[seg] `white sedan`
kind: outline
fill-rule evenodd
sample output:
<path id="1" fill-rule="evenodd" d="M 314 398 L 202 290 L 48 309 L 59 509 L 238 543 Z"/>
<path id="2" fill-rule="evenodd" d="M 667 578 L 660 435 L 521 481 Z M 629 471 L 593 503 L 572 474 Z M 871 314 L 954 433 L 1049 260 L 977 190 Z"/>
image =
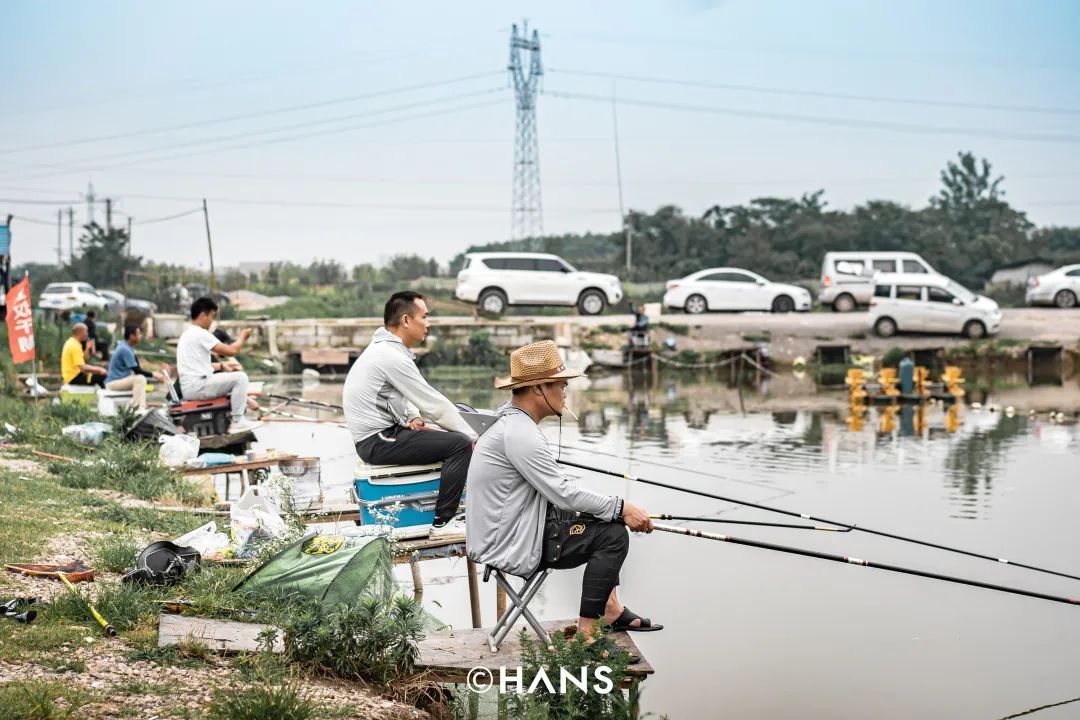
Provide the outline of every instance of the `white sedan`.
<path id="1" fill-rule="evenodd" d="M 1080 264 L 1061 267 L 1046 274 L 1030 279 L 1025 295 L 1026 305 L 1054 305 L 1060 308 L 1074 308 L 1080 305 Z"/>
<path id="2" fill-rule="evenodd" d="M 700 271 L 678 280 L 669 281 L 663 300 L 664 307 L 683 310 L 688 313 L 697 314 L 709 311 L 728 311 L 759 310 L 776 312 L 809 311 L 811 306 L 811 295 L 809 291 L 797 286 L 772 282 L 755 273 L 740 268 L 714 268 Z"/>

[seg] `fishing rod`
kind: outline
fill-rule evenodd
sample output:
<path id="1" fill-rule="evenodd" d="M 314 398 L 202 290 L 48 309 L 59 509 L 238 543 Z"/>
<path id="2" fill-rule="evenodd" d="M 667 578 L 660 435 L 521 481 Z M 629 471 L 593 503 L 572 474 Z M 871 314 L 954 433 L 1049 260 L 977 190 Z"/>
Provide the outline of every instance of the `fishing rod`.
<path id="1" fill-rule="evenodd" d="M 317 401 L 307 400 L 302 398 L 273 394 L 266 394 L 265 397 L 286 401 L 286 403 L 295 403 L 331 409 L 336 411 L 343 412 L 344 410 L 343 406 Z"/>
<path id="2" fill-rule="evenodd" d="M 1080 605 L 1080 600 L 1022 589 L 905 567 L 886 564 L 853 557 L 764 542 L 673 526 L 653 524 L 654 530 L 752 547 L 835 562 L 874 568 L 887 571 L 986 589 L 1072 605 Z"/>
<path id="3" fill-rule="evenodd" d="M 737 520 L 689 516 L 681 516 L 666 514 L 649 515 L 651 519 L 684 521 L 691 521 L 736 524 L 754 526 L 810 530 L 817 531 L 846 533 L 851 531 L 852 527 L 841 528 L 810 525 Z"/>
<path id="4" fill-rule="evenodd" d="M 1039 567 L 949 546 L 844 522 L 836 521 L 753 502 L 692 489 L 609 470 L 586 465 L 563 459 L 558 460 L 564 465 L 654 486 L 754 508 L 765 511 L 851 529 L 865 533 L 972 557 L 1009 565 L 1051 575 L 1080 580 L 1079 576 Z"/>

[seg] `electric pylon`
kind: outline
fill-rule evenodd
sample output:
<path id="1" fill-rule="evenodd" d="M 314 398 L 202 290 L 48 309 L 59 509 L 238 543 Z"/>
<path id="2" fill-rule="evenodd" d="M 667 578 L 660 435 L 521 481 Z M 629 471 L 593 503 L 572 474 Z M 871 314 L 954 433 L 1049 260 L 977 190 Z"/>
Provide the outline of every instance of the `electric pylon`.
<path id="1" fill-rule="evenodd" d="M 541 61 L 539 35 L 534 29 L 530 37 L 527 20 L 520 36 L 516 24 L 512 26 L 510 42 L 510 56 L 508 68 L 514 88 L 516 104 L 516 125 L 511 216 L 511 234 L 513 239 L 534 238 L 537 243 L 543 231 L 536 107 L 536 100 L 543 71 Z M 523 54 L 528 53 L 528 73 L 526 74 Z"/>

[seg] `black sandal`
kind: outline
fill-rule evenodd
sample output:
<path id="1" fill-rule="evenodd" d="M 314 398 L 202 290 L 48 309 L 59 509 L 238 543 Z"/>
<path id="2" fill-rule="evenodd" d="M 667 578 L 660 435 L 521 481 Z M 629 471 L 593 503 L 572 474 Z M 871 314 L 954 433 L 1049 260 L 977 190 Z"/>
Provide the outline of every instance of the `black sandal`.
<path id="1" fill-rule="evenodd" d="M 613 630 L 623 631 L 644 632 L 650 632 L 662 630 L 664 626 L 658 624 L 654 625 L 649 618 L 642 617 L 634 613 L 628 608 L 624 606 L 622 613 L 610 626 Z M 639 625 L 632 625 L 634 620 L 639 620 Z"/>

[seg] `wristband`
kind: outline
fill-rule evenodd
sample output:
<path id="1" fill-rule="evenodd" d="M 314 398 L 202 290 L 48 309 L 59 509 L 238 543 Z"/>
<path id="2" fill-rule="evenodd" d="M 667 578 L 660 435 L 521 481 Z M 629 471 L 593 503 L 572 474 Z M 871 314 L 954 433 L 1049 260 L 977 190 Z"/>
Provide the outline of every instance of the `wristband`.
<path id="1" fill-rule="evenodd" d="M 624 507 L 624 498 L 617 498 L 616 507 L 613 519 L 613 521 L 617 521 L 622 515 Z"/>

